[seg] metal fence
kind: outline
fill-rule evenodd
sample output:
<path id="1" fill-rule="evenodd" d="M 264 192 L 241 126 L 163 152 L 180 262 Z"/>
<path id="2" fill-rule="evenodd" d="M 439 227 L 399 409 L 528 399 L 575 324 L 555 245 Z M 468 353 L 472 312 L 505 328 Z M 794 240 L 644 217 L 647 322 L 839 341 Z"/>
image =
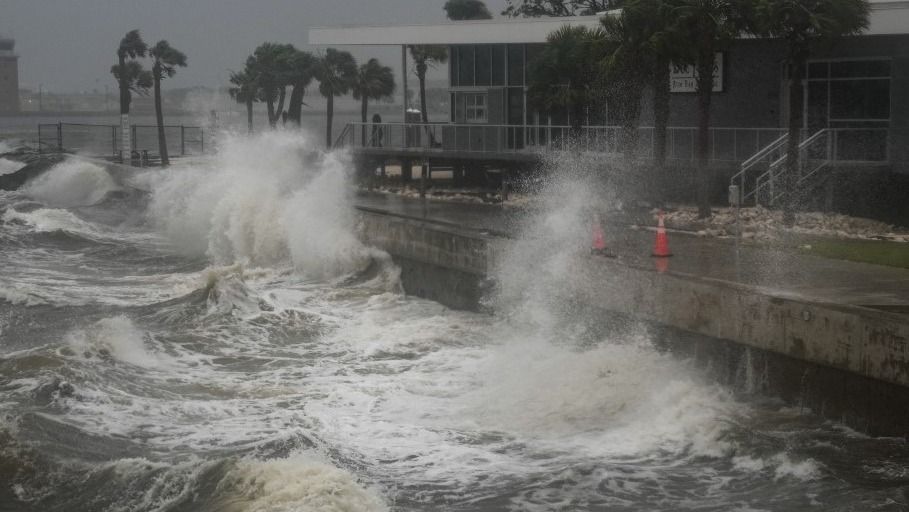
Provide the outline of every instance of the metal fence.
<path id="1" fill-rule="evenodd" d="M 340 146 L 469 152 L 467 153 L 499 153 L 560 151 L 572 147 L 586 151 L 609 153 L 623 153 L 623 128 L 616 126 L 584 126 L 575 136 L 570 126 L 457 124 L 445 123 L 355 123 L 347 125 L 335 144 Z M 724 162 L 741 162 L 786 132 L 781 128 L 710 128 L 708 156 L 711 161 Z M 697 127 L 668 127 L 665 154 L 669 160 L 694 160 L 697 156 Z M 637 131 L 636 157 L 651 158 L 655 155 L 654 127 L 639 127 Z"/>
<path id="2" fill-rule="evenodd" d="M 41 151 L 73 152 L 102 157 L 120 158 L 122 149 L 120 125 L 110 125 L 70 123 L 38 124 L 38 144 Z M 185 156 L 202 154 L 205 149 L 204 133 L 201 127 L 166 125 L 164 128 L 169 156 Z M 143 125 L 132 125 L 130 130 L 131 146 L 132 150 L 157 158 L 159 149 L 157 126 Z"/>

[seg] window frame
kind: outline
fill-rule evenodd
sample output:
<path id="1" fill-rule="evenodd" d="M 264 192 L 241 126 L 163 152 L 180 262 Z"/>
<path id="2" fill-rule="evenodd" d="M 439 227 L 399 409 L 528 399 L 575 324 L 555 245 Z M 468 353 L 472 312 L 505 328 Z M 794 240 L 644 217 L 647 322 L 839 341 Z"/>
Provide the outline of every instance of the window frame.
<path id="1" fill-rule="evenodd" d="M 484 124 L 488 123 L 489 109 L 488 92 L 463 92 L 465 109 L 465 122 L 471 124 Z M 482 105 L 473 102 L 482 98 Z M 476 113 L 482 113 L 481 117 Z"/>

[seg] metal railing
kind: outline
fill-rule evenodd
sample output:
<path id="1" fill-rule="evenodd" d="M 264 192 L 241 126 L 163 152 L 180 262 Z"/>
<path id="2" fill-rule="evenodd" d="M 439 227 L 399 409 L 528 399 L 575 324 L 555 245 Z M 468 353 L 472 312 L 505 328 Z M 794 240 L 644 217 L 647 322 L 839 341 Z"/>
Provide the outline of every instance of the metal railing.
<path id="1" fill-rule="evenodd" d="M 52 152 L 72 152 L 95 156 L 117 158 L 131 158 L 121 154 L 122 143 L 119 125 L 72 123 L 38 124 L 38 143 L 39 151 Z M 184 156 L 202 154 L 205 149 L 204 133 L 201 127 L 176 125 L 164 126 L 169 156 Z M 157 159 L 158 147 L 157 125 L 132 125 L 130 131 L 130 146 L 135 153 L 152 155 Z"/>
<path id="2" fill-rule="evenodd" d="M 455 151 L 473 153 L 507 153 L 560 151 L 572 148 L 586 151 L 617 154 L 624 152 L 623 143 L 625 136 L 621 126 L 583 126 L 576 135 L 569 126 L 430 123 L 370 123 L 354 122 L 347 124 L 335 141 L 335 147 L 340 147 L 435 151 Z M 759 151 L 769 143 L 778 139 L 786 131 L 778 128 L 710 128 L 709 160 L 715 162 L 739 162 Z M 697 159 L 697 127 L 668 127 L 666 141 L 666 158 L 670 160 L 691 161 Z M 655 127 L 641 127 L 636 130 L 637 142 L 634 156 L 640 158 L 653 158 L 655 154 Z"/>
<path id="3" fill-rule="evenodd" d="M 730 179 L 730 190 L 735 190 L 739 197 L 730 199 L 738 206 L 746 205 L 753 201 L 754 205 L 762 204 L 772 206 L 788 194 L 801 193 L 816 183 L 822 170 L 831 166 L 885 164 L 890 161 L 888 137 L 889 128 L 825 128 L 812 134 L 799 143 L 799 161 L 796 169 L 792 170 L 787 165 L 788 137 L 783 135 L 742 163 L 739 172 Z M 791 190 L 779 187 L 784 181 L 794 186 Z M 792 180 L 785 180 L 786 174 L 792 172 L 798 173 Z"/>

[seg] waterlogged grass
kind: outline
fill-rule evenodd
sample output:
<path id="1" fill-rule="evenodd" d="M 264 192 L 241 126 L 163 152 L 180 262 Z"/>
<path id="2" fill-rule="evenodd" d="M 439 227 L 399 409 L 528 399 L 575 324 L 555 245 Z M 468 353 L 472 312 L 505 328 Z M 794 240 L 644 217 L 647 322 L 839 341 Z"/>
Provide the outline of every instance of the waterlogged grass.
<path id="1" fill-rule="evenodd" d="M 909 269 L 909 243 L 866 240 L 814 240 L 808 244 L 802 245 L 800 249 L 811 254 L 829 258 L 896 267 Z"/>

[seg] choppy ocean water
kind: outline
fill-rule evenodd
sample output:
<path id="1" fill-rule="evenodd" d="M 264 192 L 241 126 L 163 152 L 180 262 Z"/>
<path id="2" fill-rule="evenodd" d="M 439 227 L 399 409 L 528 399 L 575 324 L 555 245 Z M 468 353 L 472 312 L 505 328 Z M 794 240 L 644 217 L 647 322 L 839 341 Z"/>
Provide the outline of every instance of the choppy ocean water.
<path id="1" fill-rule="evenodd" d="M 319 154 L 298 134 L 276 133 L 229 140 L 218 155 L 162 170 L 124 172 L 73 159 L 55 166 L 15 191 L 0 192 L 0 510 L 73 511 L 645 510 L 909 510 L 909 448 L 903 439 L 869 437 L 804 411 L 719 386 L 689 364 L 653 349 L 646 329 L 596 330 L 596 320 L 569 313 L 558 276 L 583 262 L 565 241 L 577 236 L 577 216 L 591 200 L 582 181 L 553 184 L 551 205 L 526 224 L 498 275 L 493 315 L 457 311 L 401 293 L 396 267 L 386 255 L 357 241 L 348 163 L 343 154 Z M 19 171 L 16 161 L 0 159 L 0 175 Z"/>

